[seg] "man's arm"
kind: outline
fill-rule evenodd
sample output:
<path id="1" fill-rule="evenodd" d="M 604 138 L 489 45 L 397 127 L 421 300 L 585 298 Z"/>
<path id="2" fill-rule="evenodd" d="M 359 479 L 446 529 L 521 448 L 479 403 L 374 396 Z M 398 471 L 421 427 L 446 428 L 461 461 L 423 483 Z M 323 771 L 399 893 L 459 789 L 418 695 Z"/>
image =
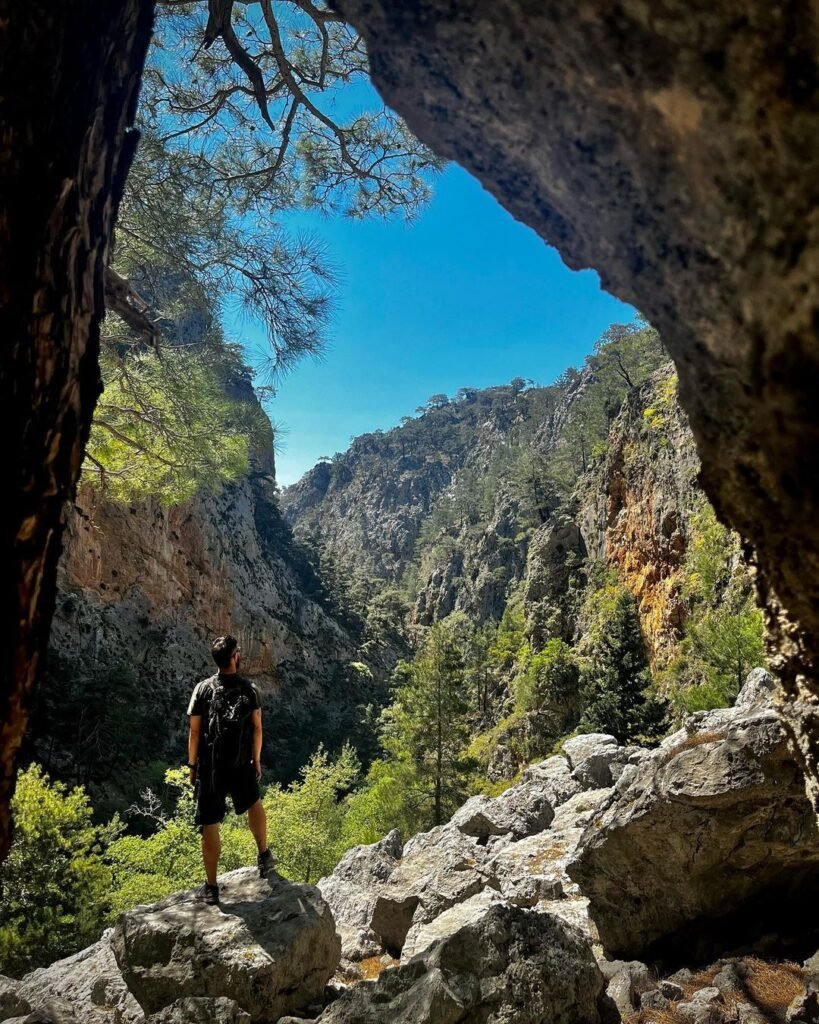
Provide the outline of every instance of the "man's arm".
<path id="1" fill-rule="evenodd" d="M 252 750 L 253 762 L 256 771 L 257 779 L 261 780 L 262 721 L 262 713 L 260 708 L 256 708 L 252 713 L 251 717 L 253 726 Z"/>
<path id="2" fill-rule="evenodd" d="M 189 722 L 188 753 L 188 763 L 190 767 L 190 780 L 192 785 L 195 781 L 196 775 L 196 763 L 198 758 L 198 754 L 201 731 L 202 715 L 189 715 Z"/>

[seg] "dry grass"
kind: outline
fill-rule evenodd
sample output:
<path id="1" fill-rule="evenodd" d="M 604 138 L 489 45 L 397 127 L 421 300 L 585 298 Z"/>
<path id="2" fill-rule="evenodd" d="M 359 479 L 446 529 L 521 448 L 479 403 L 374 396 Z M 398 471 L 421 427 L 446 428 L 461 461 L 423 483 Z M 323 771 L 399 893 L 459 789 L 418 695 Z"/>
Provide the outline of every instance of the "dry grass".
<path id="1" fill-rule="evenodd" d="M 695 733 L 690 735 L 681 743 L 667 751 L 662 759 L 662 763 L 666 764 L 686 750 L 710 743 L 725 740 L 727 734 L 717 731 L 708 731 L 701 733 Z"/>
<path id="2" fill-rule="evenodd" d="M 793 1000 L 805 991 L 805 982 L 804 971 L 799 965 L 790 962 L 772 963 L 748 957 L 744 962 L 749 972 L 744 982 L 748 993 L 754 1002 L 765 1013 L 781 1016 Z"/>
<path id="3" fill-rule="evenodd" d="M 670 1008 L 665 1010 L 657 1009 L 643 1009 L 624 1018 L 625 1024 L 690 1024 L 690 1019 L 677 1010 L 673 1003 Z"/>
<path id="4" fill-rule="evenodd" d="M 391 958 L 388 961 L 386 957 L 380 956 L 373 956 L 360 961 L 357 966 L 362 976 L 362 980 L 369 981 L 377 979 L 383 971 L 388 967 L 394 967 L 398 965 L 399 960 Z"/>
<path id="5" fill-rule="evenodd" d="M 771 1021 L 784 1020 L 786 1010 L 792 1001 L 805 991 L 804 971 L 799 965 L 791 962 L 771 962 L 752 957 L 746 957 L 733 961 L 742 980 L 735 989 L 723 993 L 723 1009 L 730 1020 L 739 1003 L 752 1003 Z M 689 1020 L 681 1014 L 677 1008 L 678 1002 L 689 1002 L 695 993 L 704 988 L 711 987 L 715 979 L 727 962 L 723 961 L 699 971 L 688 981 L 679 983 L 683 991 L 683 998 L 677 1002 L 672 1002 L 668 1009 L 643 1009 L 626 1017 L 626 1024 L 690 1024 Z"/>

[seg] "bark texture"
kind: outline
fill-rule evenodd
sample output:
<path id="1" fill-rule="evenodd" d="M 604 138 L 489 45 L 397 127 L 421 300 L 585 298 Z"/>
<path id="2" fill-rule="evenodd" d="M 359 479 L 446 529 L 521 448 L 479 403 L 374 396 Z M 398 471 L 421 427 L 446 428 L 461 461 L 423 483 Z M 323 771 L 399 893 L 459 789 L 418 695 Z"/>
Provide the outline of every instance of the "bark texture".
<path id="1" fill-rule="evenodd" d="M 15 759 L 27 722 L 27 698 L 41 668 L 53 608 L 57 562 L 61 545 L 63 502 L 72 495 L 99 390 L 98 338 L 103 306 L 103 273 L 105 254 L 137 137 L 132 128 L 142 67 L 150 35 L 153 3 L 145 0 L 0 0 L 0 398 L 5 492 L 0 517 L 5 564 L 0 580 L 0 613 L 3 629 L 0 661 L 0 860 L 10 843 L 9 802 L 13 793 Z"/>
<path id="2" fill-rule="evenodd" d="M 790 696 L 789 709 L 811 776 L 819 780 L 819 218 L 819 9 L 807 0 L 663 0 L 659 3 L 624 0 L 335 0 L 367 41 L 376 85 L 425 143 L 471 170 L 511 213 L 541 233 L 574 269 L 595 267 L 607 289 L 633 303 L 660 329 L 679 369 L 680 389 L 702 460 L 702 483 L 721 516 L 755 547 L 777 657 L 776 668 Z"/>

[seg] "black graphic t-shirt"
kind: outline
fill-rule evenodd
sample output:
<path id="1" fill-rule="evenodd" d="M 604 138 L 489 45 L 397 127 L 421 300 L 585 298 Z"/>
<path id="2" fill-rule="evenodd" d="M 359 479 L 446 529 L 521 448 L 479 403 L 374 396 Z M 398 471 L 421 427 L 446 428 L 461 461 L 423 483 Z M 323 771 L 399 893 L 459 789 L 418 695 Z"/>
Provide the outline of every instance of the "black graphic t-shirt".
<path id="1" fill-rule="evenodd" d="M 192 693 L 187 711 L 188 716 L 201 716 L 202 720 L 198 756 L 201 762 L 208 761 L 209 741 L 208 733 L 210 714 L 210 707 L 215 687 L 220 684 L 224 689 L 226 702 L 234 707 L 241 700 L 247 701 L 249 712 L 243 720 L 241 736 L 239 742 L 239 759 L 244 765 L 252 760 L 252 744 L 253 732 L 252 711 L 262 706 L 257 688 L 250 680 L 237 674 L 231 675 L 217 674 L 196 684 Z"/>

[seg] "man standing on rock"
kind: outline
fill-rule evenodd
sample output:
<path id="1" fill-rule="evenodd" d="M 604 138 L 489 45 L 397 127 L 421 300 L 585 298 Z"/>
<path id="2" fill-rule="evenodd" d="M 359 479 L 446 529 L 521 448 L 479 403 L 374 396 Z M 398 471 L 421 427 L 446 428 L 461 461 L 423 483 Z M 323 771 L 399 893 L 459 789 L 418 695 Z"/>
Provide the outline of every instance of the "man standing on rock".
<path id="1" fill-rule="evenodd" d="M 216 638 L 211 651 L 219 672 L 197 684 L 193 691 L 187 711 L 189 718 L 188 764 L 196 795 L 196 823 L 200 829 L 206 881 L 197 894 L 210 904 L 218 904 L 217 868 L 221 850 L 220 825 L 226 814 L 228 794 L 238 815 L 247 813 L 249 827 L 258 846 L 258 868 L 261 877 L 266 877 L 273 864 L 273 857 L 267 843 L 265 810 L 260 798 L 262 730 L 261 705 L 257 689 L 251 681 L 238 674 L 241 652 L 235 637 L 227 635 Z"/>

